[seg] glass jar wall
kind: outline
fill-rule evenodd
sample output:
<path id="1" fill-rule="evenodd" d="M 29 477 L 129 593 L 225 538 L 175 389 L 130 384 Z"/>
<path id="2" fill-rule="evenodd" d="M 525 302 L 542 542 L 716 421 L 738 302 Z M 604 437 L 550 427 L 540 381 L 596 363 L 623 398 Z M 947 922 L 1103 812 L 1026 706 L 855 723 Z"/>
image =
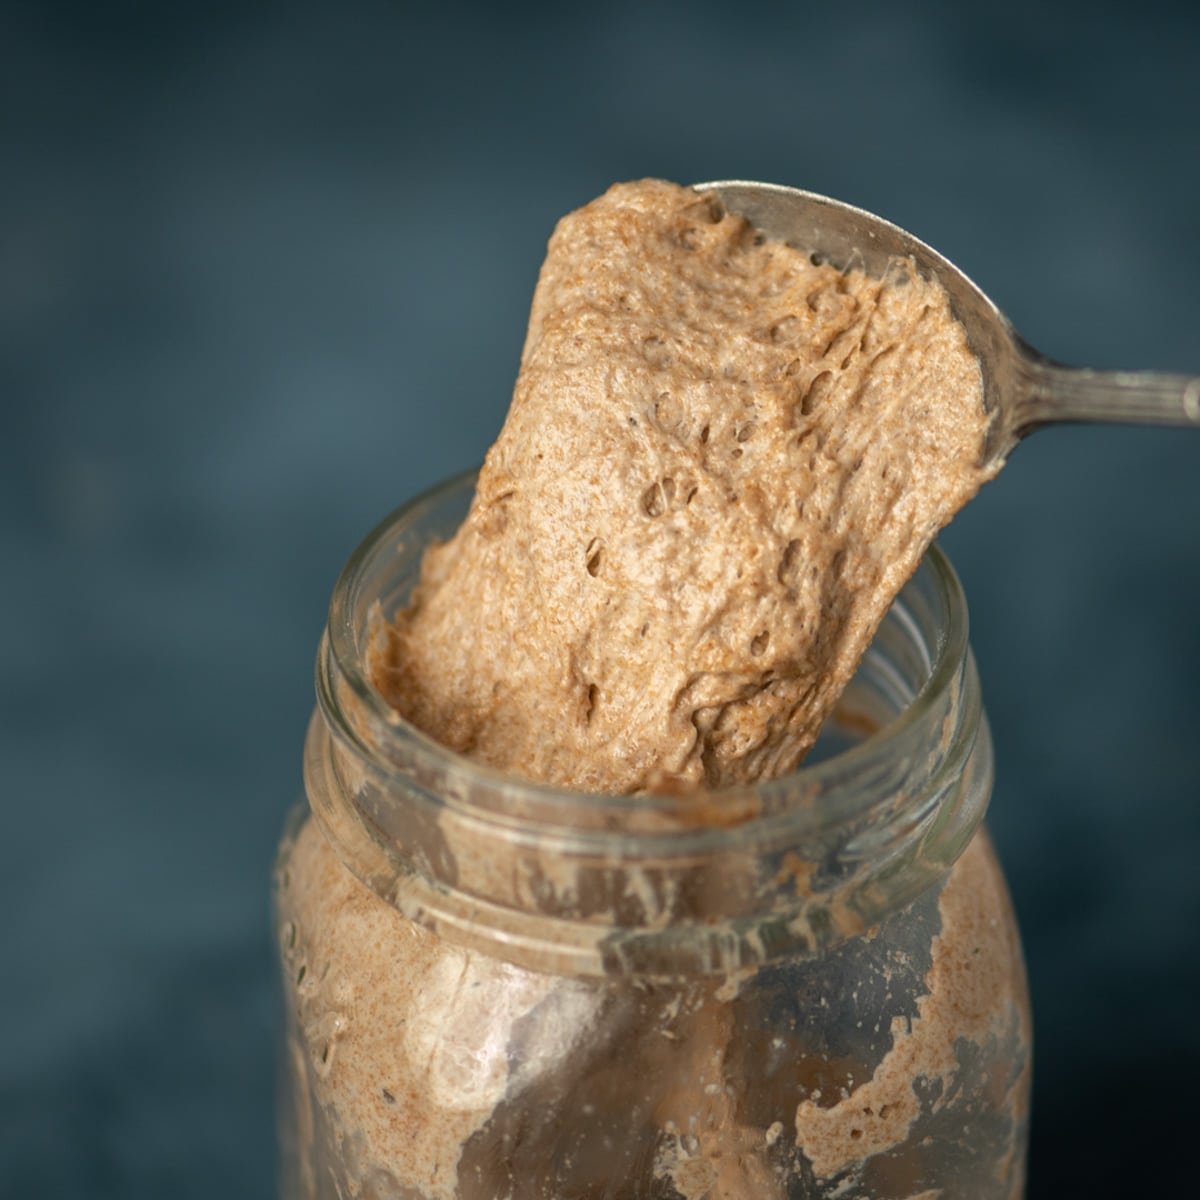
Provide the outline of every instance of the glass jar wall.
<path id="1" fill-rule="evenodd" d="M 1010 1200 L 1023 1192 L 1031 1024 L 1018 938 L 1001 873 L 980 822 L 990 795 L 992 758 L 958 582 L 935 549 L 892 608 L 814 759 L 800 771 L 759 787 L 709 796 L 596 797 L 562 792 L 495 773 L 445 750 L 400 719 L 371 689 L 365 677 L 374 634 L 411 592 L 425 544 L 454 532 L 470 501 L 472 478 L 460 478 L 403 508 L 360 547 L 338 581 L 318 664 L 318 702 L 304 754 L 308 807 L 293 817 L 280 848 L 274 895 L 288 1020 L 282 1110 L 284 1197 L 428 1200 L 704 1200 L 834 1197 L 844 1200 Z"/>

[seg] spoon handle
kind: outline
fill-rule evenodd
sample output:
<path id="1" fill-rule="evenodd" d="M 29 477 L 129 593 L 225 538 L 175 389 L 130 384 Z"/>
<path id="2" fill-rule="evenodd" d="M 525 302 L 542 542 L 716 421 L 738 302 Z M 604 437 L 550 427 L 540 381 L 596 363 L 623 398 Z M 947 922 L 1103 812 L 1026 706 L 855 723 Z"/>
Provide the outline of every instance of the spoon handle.
<path id="1" fill-rule="evenodd" d="M 1153 372 L 1105 371 L 1068 367 L 1028 353 L 1023 363 L 1024 386 L 1019 404 L 1018 435 L 1022 436 L 1046 424 L 1064 422 L 1111 422 L 1200 427 L 1200 377 Z"/>

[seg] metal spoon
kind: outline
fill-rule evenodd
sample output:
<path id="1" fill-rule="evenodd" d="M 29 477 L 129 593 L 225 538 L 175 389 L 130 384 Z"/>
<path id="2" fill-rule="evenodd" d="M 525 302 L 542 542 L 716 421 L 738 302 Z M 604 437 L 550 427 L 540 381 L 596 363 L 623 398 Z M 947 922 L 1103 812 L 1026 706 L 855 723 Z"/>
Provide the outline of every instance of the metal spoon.
<path id="1" fill-rule="evenodd" d="M 1002 312 L 969 278 L 945 258 L 906 231 L 866 211 L 824 196 L 780 185 L 743 181 L 721 181 L 694 185 L 696 190 L 715 193 L 728 210 L 742 216 L 757 228 L 841 269 L 856 267 L 881 277 L 897 259 L 911 259 L 922 276 L 936 280 L 945 290 L 982 369 L 985 405 L 994 414 L 984 451 L 985 461 L 1004 457 L 1025 435 L 1052 422 L 1109 421 L 1200 427 L 1200 377 L 1149 372 L 1103 371 L 1070 367 L 1048 359 L 1023 341 Z"/>

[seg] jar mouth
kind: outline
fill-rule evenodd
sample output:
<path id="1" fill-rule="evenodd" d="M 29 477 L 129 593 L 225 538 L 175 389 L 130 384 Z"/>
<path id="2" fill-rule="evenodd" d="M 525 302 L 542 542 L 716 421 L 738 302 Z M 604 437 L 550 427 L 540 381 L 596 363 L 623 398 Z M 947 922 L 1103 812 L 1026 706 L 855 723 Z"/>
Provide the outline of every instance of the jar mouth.
<path id="1" fill-rule="evenodd" d="M 452 536 L 470 510 L 475 473 L 466 473 L 424 492 L 384 520 L 352 554 L 337 582 L 317 664 L 318 708 L 305 749 L 305 778 L 311 809 L 347 868 L 405 916 L 459 942 L 541 969 L 657 976 L 727 972 L 797 954 L 810 954 L 869 927 L 943 878 L 976 831 L 991 791 L 991 751 L 967 635 L 966 604 L 953 568 L 938 550 L 931 548 L 884 618 L 847 692 L 861 740 L 778 778 L 749 787 L 671 794 L 610 795 L 569 791 L 501 772 L 447 749 L 407 720 L 370 683 L 368 663 L 382 625 L 409 603 L 427 545 Z"/>
<path id="2" fill-rule="evenodd" d="M 906 640 L 920 682 L 908 681 L 902 706 L 859 741 L 771 780 L 747 786 L 672 794 L 651 793 L 617 794 L 572 791 L 500 771 L 451 750 L 410 722 L 375 689 L 367 674 L 367 648 L 373 630 L 403 605 L 416 579 L 425 547 L 438 539 L 419 534 L 418 527 L 434 513 L 456 504 L 465 516 L 477 472 L 472 469 L 431 487 L 386 516 L 354 550 L 336 580 L 317 675 L 318 702 L 332 734 L 378 764 L 421 775 L 422 768 L 453 777 L 456 784 L 441 801 L 471 808 L 490 821 L 504 823 L 511 800 L 519 796 L 520 826 L 536 821 L 543 839 L 555 830 L 640 828 L 716 836 L 731 827 L 785 817 L 793 834 L 850 820 L 881 799 L 876 789 L 861 786 L 885 763 L 909 762 L 943 740 L 949 710 L 958 709 L 958 693 L 968 652 L 968 614 L 962 587 L 950 562 L 937 546 L 931 547 L 893 605 L 876 638 L 887 628 L 896 642 Z M 400 587 L 395 586 L 398 557 L 406 563 Z"/>

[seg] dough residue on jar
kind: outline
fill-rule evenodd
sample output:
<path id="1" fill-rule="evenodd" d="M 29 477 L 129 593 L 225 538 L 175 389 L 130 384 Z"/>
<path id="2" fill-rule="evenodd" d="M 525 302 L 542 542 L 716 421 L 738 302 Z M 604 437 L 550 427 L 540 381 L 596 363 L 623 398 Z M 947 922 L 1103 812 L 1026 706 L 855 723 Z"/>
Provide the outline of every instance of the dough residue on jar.
<path id="1" fill-rule="evenodd" d="M 779 1022 L 773 983 L 759 974 L 633 988 L 530 970 L 449 942 L 408 919 L 344 868 L 316 822 L 308 820 L 286 855 L 280 885 L 281 936 L 294 1021 L 290 1049 L 302 1159 L 334 1170 L 340 1196 L 469 1200 L 591 1195 L 633 1161 L 660 1185 L 654 1193 L 686 1200 L 768 1200 L 785 1195 L 785 1180 L 810 1174 L 814 1195 L 922 1199 L 953 1194 L 989 1200 L 1016 1200 L 1022 1194 L 1021 1132 L 1027 1118 L 1030 1028 L 1023 970 L 1004 885 L 985 833 L 975 837 L 931 902 L 936 929 L 915 995 L 898 980 L 894 997 L 883 975 L 896 965 L 888 955 L 860 960 L 852 977 L 868 994 L 863 1014 L 915 1006 L 910 1016 L 893 1016 L 876 1060 Z M 738 1052 L 770 1029 L 781 1048 L 773 1054 Z M 928 1190 L 931 1162 L 941 1161 L 942 1187 Z M 313 1179 L 300 1195 L 324 1195 Z M 828 959 L 808 966 L 841 973 Z"/>
<path id="2" fill-rule="evenodd" d="M 1023 1175 L 1012 1159 L 1016 1144 L 1012 1131 L 1027 1120 L 1030 1025 L 1022 958 L 1009 915 L 1009 897 L 985 832 L 974 838 L 949 875 L 938 900 L 942 927 L 931 948 L 931 964 L 915 1020 L 893 1020 L 892 1048 L 867 1081 L 837 1098 L 809 1097 L 795 1109 L 794 1137 L 819 1179 L 829 1179 L 861 1167 L 873 1159 L 877 1174 L 908 1170 L 904 1157 L 916 1157 L 910 1147 L 942 1123 L 969 1128 L 974 1117 L 976 1142 L 995 1141 L 994 1150 L 1004 1169 L 997 1177 L 1003 1195 L 1020 1196 Z M 969 1106 L 978 1091 L 1005 1098 L 1009 1121 L 986 1129 Z M 971 1073 L 984 1082 L 967 1083 Z"/>
<path id="3" fill-rule="evenodd" d="M 710 195 L 653 179 L 620 185 L 558 223 L 540 274 L 510 413 L 485 462 L 469 516 L 454 539 L 429 551 L 412 602 L 387 629 L 371 670 L 377 687 L 409 720 L 452 749 L 507 772 L 566 788 L 608 793 L 726 787 L 776 776 L 794 767 L 811 747 L 893 599 L 936 534 L 997 468 L 980 464 L 987 425 L 979 366 L 941 288 L 901 260 L 882 279 L 812 261 L 802 250 L 765 238 Z"/>
<path id="4" fill-rule="evenodd" d="M 295 1011 L 291 1062 L 300 1109 L 295 1125 L 306 1155 L 337 1167 L 354 1197 L 420 1196 L 432 1200 L 458 1200 L 457 1168 L 463 1147 L 491 1115 L 510 1087 L 518 1085 L 506 1052 L 511 1028 L 558 985 L 554 977 L 521 971 L 501 960 L 449 945 L 387 904 L 343 866 L 315 821 L 308 820 L 292 846 L 280 895 L 284 960 Z M 560 1042 L 546 1052 L 564 1053 L 572 1031 L 586 1030 L 588 1011 L 577 998 L 574 1009 L 554 1031 Z M 304 1195 L 325 1195 L 314 1184 Z"/>

